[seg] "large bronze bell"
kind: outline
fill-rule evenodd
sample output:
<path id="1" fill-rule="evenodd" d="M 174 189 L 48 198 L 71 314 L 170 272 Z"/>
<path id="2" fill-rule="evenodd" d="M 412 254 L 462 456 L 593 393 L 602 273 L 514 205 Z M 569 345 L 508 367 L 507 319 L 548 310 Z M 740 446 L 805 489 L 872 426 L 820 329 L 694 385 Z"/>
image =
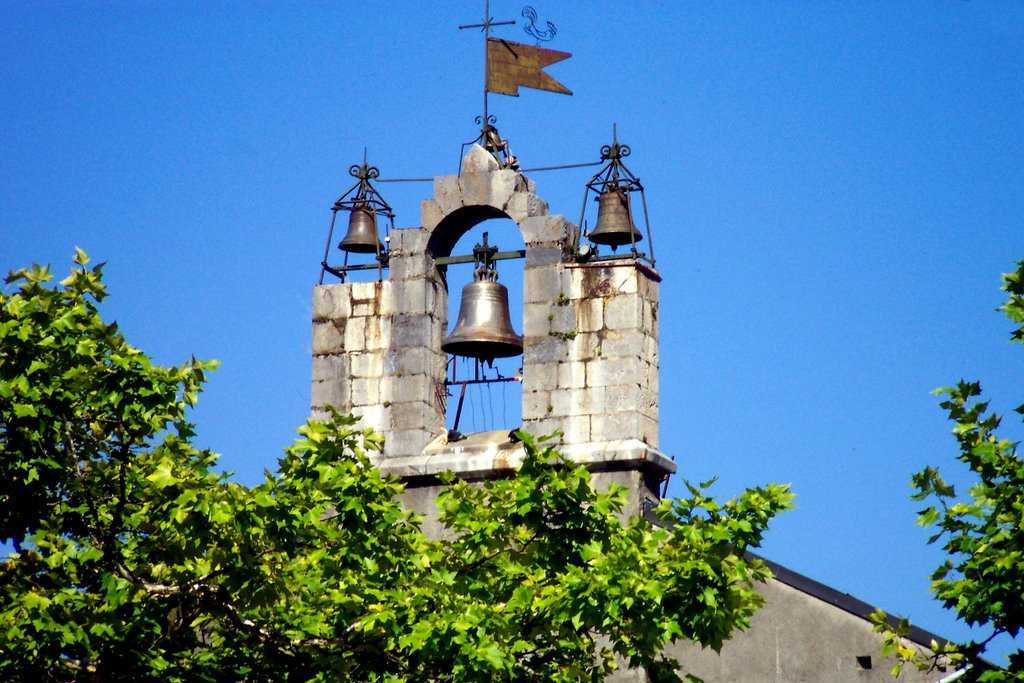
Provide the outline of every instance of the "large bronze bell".
<path id="1" fill-rule="evenodd" d="M 375 253 L 384 249 L 379 240 L 375 213 L 371 208 L 356 206 L 350 212 L 348 231 L 337 247 L 344 251 L 358 253 Z"/>
<path id="2" fill-rule="evenodd" d="M 597 199 L 599 203 L 598 215 L 596 227 L 588 236 L 592 243 L 609 245 L 614 248 L 623 245 L 634 244 L 642 240 L 643 236 L 633 223 L 630 215 L 628 194 L 619 189 L 610 189 L 601 194 Z"/>
<path id="3" fill-rule="evenodd" d="M 496 358 L 514 357 L 523 353 L 523 338 L 514 332 L 510 317 L 507 287 L 496 282 L 484 279 L 470 282 L 463 288 L 460 312 L 452 333 L 442 341 L 442 350 L 454 355 L 490 361 Z"/>

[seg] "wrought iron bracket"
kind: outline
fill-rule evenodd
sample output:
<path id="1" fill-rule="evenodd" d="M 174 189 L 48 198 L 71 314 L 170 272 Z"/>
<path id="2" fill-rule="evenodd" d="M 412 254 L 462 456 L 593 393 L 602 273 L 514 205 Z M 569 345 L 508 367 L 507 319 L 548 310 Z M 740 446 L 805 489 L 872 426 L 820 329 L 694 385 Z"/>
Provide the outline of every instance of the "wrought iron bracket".
<path id="1" fill-rule="evenodd" d="M 338 277 L 343 283 L 348 272 L 374 269 L 378 269 L 378 279 L 383 279 L 383 268 L 387 267 L 389 259 L 388 248 L 391 232 L 394 228 L 394 213 L 392 208 L 376 189 L 371 181 L 379 178 L 380 172 L 377 167 L 368 165 L 365 150 L 363 164 L 352 164 L 347 173 L 356 179 L 356 183 L 343 193 L 333 204 L 331 220 L 318 283 L 323 284 L 325 272 Z M 345 252 L 342 265 L 333 265 L 329 263 L 329 258 L 338 211 L 351 211 L 361 209 L 372 211 L 376 216 L 385 218 L 385 236 L 382 249 L 379 241 L 375 253 L 376 263 L 370 264 L 348 265 L 349 252 Z"/>
<path id="2" fill-rule="evenodd" d="M 631 238 L 630 249 L 630 258 L 646 261 L 654 266 L 654 249 L 644 187 L 640 180 L 624 163 L 623 159 L 631 155 L 631 148 L 617 140 L 617 126 L 613 126 L 613 140 L 611 144 L 602 146 L 600 150 L 600 163 L 605 165 L 586 183 L 579 224 L 583 229 L 586 213 L 587 201 L 592 191 L 596 197 L 606 192 L 617 191 L 628 194 L 639 193 L 643 210 L 645 231 L 651 256 L 637 251 L 636 241 Z"/>

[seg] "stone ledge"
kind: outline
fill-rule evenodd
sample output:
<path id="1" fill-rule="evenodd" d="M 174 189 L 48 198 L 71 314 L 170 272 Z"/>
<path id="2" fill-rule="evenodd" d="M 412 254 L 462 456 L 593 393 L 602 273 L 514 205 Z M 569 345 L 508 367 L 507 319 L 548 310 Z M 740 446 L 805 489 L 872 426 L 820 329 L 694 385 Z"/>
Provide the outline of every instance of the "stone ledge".
<path id="1" fill-rule="evenodd" d="M 447 471 L 467 480 L 490 478 L 509 473 L 521 464 L 524 456 L 524 449 L 521 443 L 510 441 L 508 431 L 492 431 L 473 434 L 458 442 L 448 443 L 445 436 L 438 437 L 420 455 L 392 458 L 381 456 L 373 457 L 373 462 L 385 474 L 403 478 L 432 477 Z M 676 472 L 676 464 L 670 457 L 638 439 L 627 439 L 607 442 L 564 445 L 555 447 L 564 457 L 577 464 L 585 465 L 593 471 L 624 470 L 643 470 L 663 474 Z"/>

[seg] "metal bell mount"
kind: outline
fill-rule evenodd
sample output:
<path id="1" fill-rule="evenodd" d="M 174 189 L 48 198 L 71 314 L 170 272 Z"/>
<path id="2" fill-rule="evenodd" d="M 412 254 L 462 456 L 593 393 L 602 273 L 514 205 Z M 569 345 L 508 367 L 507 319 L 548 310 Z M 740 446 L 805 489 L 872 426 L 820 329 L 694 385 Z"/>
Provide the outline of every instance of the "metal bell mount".
<path id="1" fill-rule="evenodd" d="M 357 179 L 357 183 L 350 188 L 334 203 L 328 237 L 323 259 L 320 280 L 322 285 L 324 272 L 329 272 L 344 281 L 347 271 L 377 268 L 380 278 L 382 268 L 387 262 L 388 257 L 386 244 L 394 224 L 394 214 L 391 207 L 376 190 L 371 181 L 379 177 L 379 169 L 368 164 L 364 155 L 363 164 L 354 164 L 349 169 L 349 174 Z M 342 266 L 333 266 L 328 263 L 338 212 L 348 212 L 348 227 L 345 235 L 337 246 L 345 255 Z M 350 266 L 348 262 L 349 254 L 375 254 L 376 264 Z M 385 218 L 386 240 L 381 241 L 377 217 Z"/>
<path id="2" fill-rule="evenodd" d="M 487 244 L 487 233 L 484 233 L 483 244 L 477 244 L 473 251 L 475 264 L 474 279 L 463 288 L 459 314 L 453 330 L 442 342 L 442 350 L 453 355 L 479 359 L 489 363 L 496 358 L 512 357 L 523 354 L 523 338 L 514 331 L 510 317 L 508 291 L 505 286 L 497 282 L 498 275 L 492 260 L 498 249 Z"/>
<path id="3" fill-rule="evenodd" d="M 588 197 L 592 191 L 598 204 L 598 213 L 595 228 L 585 234 L 592 244 L 610 246 L 614 252 L 619 246 L 629 245 L 633 258 L 641 258 L 654 264 L 653 245 L 651 238 L 644 189 L 640 181 L 623 163 L 622 159 L 631 154 L 630 146 L 618 143 L 616 130 L 613 126 L 613 143 L 601 148 L 601 161 L 606 162 L 599 172 L 586 184 L 580 221 L 580 226 L 584 225 Z M 633 222 L 631 204 L 635 193 L 639 194 L 643 210 L 646 236 L 651 253 L 650 257 L 637 251 L 636 245 L 644 239 L 644 235 Z"/>

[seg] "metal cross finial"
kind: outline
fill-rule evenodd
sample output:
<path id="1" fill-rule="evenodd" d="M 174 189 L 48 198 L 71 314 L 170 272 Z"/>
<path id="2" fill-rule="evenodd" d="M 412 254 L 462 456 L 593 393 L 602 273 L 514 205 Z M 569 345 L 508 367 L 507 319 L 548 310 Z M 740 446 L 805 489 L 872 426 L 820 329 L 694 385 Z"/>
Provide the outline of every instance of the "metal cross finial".
<path id="1" fill-rule="evenodd" d="M 484 86 L 483 113 L 482 120 L 486 127 L 489 116 L 488 111 L 488 95 L 487 84 L 489 81 L 489 66 L 487 56 L 487 50 L 488 40 L 490 36 L 490 30 L 491 26 L 512 25 L 516 24 L 516 20 L 506 21 L 494 21 L 489 12 L 489 0 L 485 0 L 485 10 L 483 23 L 460 25 L 458 29 L 480 28 L 485 35 L 484 48 L 485 63 Z"/>

